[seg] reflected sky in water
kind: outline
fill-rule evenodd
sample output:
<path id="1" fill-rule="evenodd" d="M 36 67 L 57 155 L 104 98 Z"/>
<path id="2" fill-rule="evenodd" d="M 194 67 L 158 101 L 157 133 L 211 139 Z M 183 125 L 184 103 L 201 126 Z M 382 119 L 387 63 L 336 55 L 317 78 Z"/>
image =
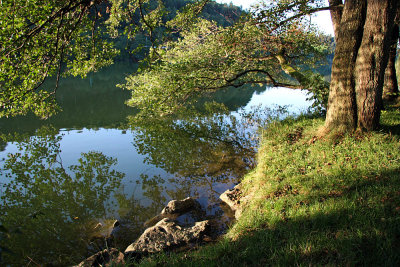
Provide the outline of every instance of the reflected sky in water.
<path id="1" fill-rule="evenodd" d="M 287 110 L 291 113 L 297 113 L 306 112 L 308 108 L 312 103 L 312 101 L 306 101 L 307 95 L 306 91 L 302 90 L 293 90 L 293 89 L 278 87 L 280 88 L 267 88 L 264 92 L 258 93 L 253 94 L 252 98 L 245 108 L 246 110 L 250 110 L 254 106 L 261 105 L 269 107 L 273 107 L 274 105 L 285 106 L 289 106 Z"/>

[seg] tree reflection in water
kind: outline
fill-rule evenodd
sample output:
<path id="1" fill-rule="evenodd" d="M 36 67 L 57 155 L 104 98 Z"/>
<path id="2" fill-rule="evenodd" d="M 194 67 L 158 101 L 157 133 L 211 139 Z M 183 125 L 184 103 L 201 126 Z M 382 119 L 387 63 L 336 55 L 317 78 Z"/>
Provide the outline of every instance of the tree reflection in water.
<path id="1" fill-rule="evenodd" d="M 53 127 L 42 127 L 34 137 L 26 138 L 20 137 L 18 144 L 19 152 L 8 155 L 1 170 L 1 175 L 6 181 L 2 186 L 1 193 L 0 222 L 9 232 L 2 235 L 2 246 L 11 251 L 2 255 L 4 262 L 15 266 L 28 265 L 32 262 L 36 265 L 66 265 L 78 262 L 86 255 L 90 240 L 96 232 L 96 223 L 95 218 L 105 218 L 110 207 L 105 204 L 115 189 L 119 187 L 124 174 L 112 169 L 117 161 L 98 152 L 82 153 L 77 165 L 72 165 L 68 169 L 64 168 L 60 154 L 60 147 L 59 142 L 62 138 Z"/>
<path id="2" fill-rule="evenodd" d="M 78 263 L 86 257 L 100 249 L 100 245 L 90 241 L 99 234 L 98 220 L 112 222 L 111 218 L 117 217 L 124 227 L 113 244 L 122 250 L 143 231 L 145 222 L 160 212 L 166 203 L 172 199 L 182 199 L 189 196 L 202 198 L 209 215 L 220 214 L 221 210 L 215 209 L 219 194 L 237 182 L 255 163 L 254 157 L 258 140 L 255 134 L 257 128 L 284 114 L 285 110 L 256 109 L 249 113 L 241 112 L 233 115 L 218 104 L 208 104 L 203 112 L 196 112 L 191 109 L 174 117 L 153 118 L 136 116 L 129 119 L 129 125 L 125 125 L 123 129 L 132 129 L 135 147 L 138 153 L 145 155 L 146 163 L 163 169 L 168 175 L 149 173 L 142 173 L 136 180 L 136 188 L 131 195 L 126 194 L 124 188 L 132 192 L 132 184 L 123 182 L 124 174 L 115 170 L 116 160 L 98 152 L 82 153 L 76 165 L 64 166 L 60 154 L 60 136 L 57 129 L 45 125 L 37 131 L 35 136 L 22 137 L 12 136 L 8 138 L 18 144 L 19 152 L 7 156 L 1 170 L 1 177 L 5 182 L 1 188 L 0 225 L 7 229 L 8 233 L 0 230 L 1 247 L 8 249 L 11 253 L 2 252 L 4 263 L 18 266 L 33 263 L 41 265 L 70 265 Z"/>
<path id="3" fill-rule="evenodd" d="M 160 200 L 162 192 L 167 200 L 176 199 L 182 199 L 188 196 L 198 197 L 207 196 L 208 205 L 215 205 L 220 194 L 233 184 L 238 182 L 240 178 L 254 166 L 256 149 L 258 145 L 258 129 L 274 119 L 284 116 L 287 112 L 286 107 L 279 107 L 275 109 L 256 107 L 248 112 L 241 110 L 235 114 L 230 113 L 222 104 L 208 103 L 203 111 L 199 112 L 192 109 L 186 110 L 173 117 L 150 117 L 143 118 L 139 116 L 130 118 L 130 126 L 135 132 L 133 143 L 139 153 L 146 156 L 145 161 L 150 164 L 159 167 L 173 175 L 168 178 L 162 179 L 158 177 L 149 178 L 148 176 L 142 176 L 143 190 L 157 186 L 158 190 L 154 191 Z M 153 186 L 147 186 L 150 182 Z"/>

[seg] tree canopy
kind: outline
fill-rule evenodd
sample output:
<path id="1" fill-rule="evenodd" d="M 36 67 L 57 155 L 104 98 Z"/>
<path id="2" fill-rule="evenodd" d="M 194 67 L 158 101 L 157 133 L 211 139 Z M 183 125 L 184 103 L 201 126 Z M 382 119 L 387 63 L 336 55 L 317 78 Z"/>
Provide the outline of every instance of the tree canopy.
<path id="1" fill-rule="evenodd" d="M 182 32 L 180 40 L 165 43 L 157 49 L 158 58 L 151 67 L 128 77 L 125 87 L 132 90 L 132 97 L 128 104 L 138 107 L 142 110 L 164 114 L 172 111 L 183 104 L 187 104 L 203 94 L 231 86 L 238 87 L 248 84 L 267 84 L 273 86 L 281 86 L 295 88 L 305 88 L 311 80 L 290 64 L 303 65 L 316 64 L 324 58 L 328 46 L 323 44 L 315 31 L 302 31 L 302 24 L 293 23 L 284 33 L 273 34 L 262 27 L 258 27 L 254 21 L 244 21 L 228 28 L 219 27 L 211 22 L 204 20 L 199 20 L 194 24 Z"/>
<path id="2" fill-rule="evenodd" d="M 52 90 L 41 90 L 40 86 L 49 75 L 55 75 L 57 82 L 61 75 L 84 75 L 101 67 L 112 63 L 112 58 L 119 52 L 113 44 L 114 38 L 121 36 L 133 40 L 139 31 L 146 34 L 151 44 L 150 52 L 139 72 L 128 77 L 124 87 L 132 91 L 132 98 L 127 104 L 138 107 L 148 114 L 168 114 L 185 104 L 189 104 L 202 94 L 227 87 L 258 83 L 312 90 L 319 103 L 326 105 L 328 88 L 330 92 L 326 127 L 329 131 L 335 128 L 348 129 L 375 129 L 379 122 L 384 73 L 388 60 L 388 53 L 394 25 L 398 24 L 399 4 L 394 0 L 381 1 L 375 0 L 349 1 L 331 0 L 327 6 L 323 0 L 261 1 L 232 26 L 222 26 L 199 17 L 200 12 L 210 4 L 211 0 L 179 1 L 181 8 L 172 16 L 165 7 L 167 1 L 157 0 L 117 0 L 47 1 L 45 5 L 39 1 L 2 1 L 1 17 L 0 86 L 0 116 L 11 116 L 32 111 L 42 117 L 49 117 L 56 107 L 54 99 L 57 83 Z M 331 86 L 315 70 L 332 48 L 332 42 L 310 23 L 309 15 L 322 10 L 331 10 L 335 31 L 336 46 Z"/>
<path id="3" fill-rule="evenodd" d="M 309 31 L 302 31 L 300 21 L 285 26 L 289 31 L 277 30 L 271 37 L 265 26 L 245 18 L 235 26 L 225 28 L 197 17 L 211 1 L 206 0 L 192 1 L 178 1 L 182 8 L 172 18 L 165 6 L 165 1 L 148 0 L 132 1 L 127 0 L 93 1 L 86 0 L 78 1 L 70 1 L 48 1 L 44 4 L 40 1 L 2 1 L 0 17 L 1 21 L 0 82 L 1 91 L 0 100 L 1 107 L 0 116 L 7 117 L 32 111 L 39 116 L 46 118 L 56 111 L 55 95 L 57 88 L 57 83 L 62 75 L 85 75 L 89 72 L 112 63 L 112 59 L 119 52 L 113 44 L 114 38 L 121 36 L 134 39 L 139 31 L 145 33 L 151 43 L 150 62 L 150 70 L 159 71 L 153 82 L 164 73 L 174 73 L 166 70 L 167 57 L 172 56 L 176 61 L 180 57 L 187 57 L 185 66 L 183 61 L 172 63 L 177 72 L 176 77 L 180 80 L 190 78 L 182 75 L 182 70 L 188 72 L 200 65 L 199 72 L 190 74 L 194 77 L 206 75 L 201 82 L 193 79 L 193 83 L 182 84 L 179 95 L 183 96 L 190 90 L 198 91 L 199 86 L 215 89 L 231 85 L 235 86 L 249 82 L 267 82 L 273 84 L 281 84 L 272 74 L 279 73 L 268 59 L 270 52 L 262 53 L 273 48 L 272 55 L 281 53 L 283 45 L 295 60 L 312 61 L 313 56 L 319 56 L 323 50 L 315 36 Z M 53 90 L 42 90 L 40 86 L 51 75 L 56 76 L 56 82 Z M 267 78 L 255 79 L 259 70 L 272 73 Z M 204 65 L 212 56 L 214 60 L 207 71 Z M 152 107 L 160 105 L 160 111 L 166 106 L 153 101 Z M 147 69 L 135 79 L 145 78 Z M 205 58 L 201 63 L 196 57 L 203 54 Z M 152 93 L 147 96 L 141 95 L 149 100 L 153 98 Z M 176 43 L 172 40 L 178 36 L 182 39 Z M 246 59 L 250 59 L 243 67 L 239 67 Z M 139 104 L 138 100 L 131 100 L 130 104 Z M 167 109 L 173 109 L 171 100 L 166 102 L 172 106 Z M 218 76 L 228 71 L 224 78 Z M 259 67 L 267 62 L 268 67 Z M 259 45 L 265 45 L 263 49 L 259 49 Z M 166 81 L 175 77 L 165 77 Z M 213 78 L 217 80 L 208 85 Z M 171 85 L 180 83 L 176 80 Z M 230 49 L 229 54 L 223 54 Z M 193 50 L 191 55 L 189 49 Z M 208 78 L 212 79 L 204 82 Z"/>

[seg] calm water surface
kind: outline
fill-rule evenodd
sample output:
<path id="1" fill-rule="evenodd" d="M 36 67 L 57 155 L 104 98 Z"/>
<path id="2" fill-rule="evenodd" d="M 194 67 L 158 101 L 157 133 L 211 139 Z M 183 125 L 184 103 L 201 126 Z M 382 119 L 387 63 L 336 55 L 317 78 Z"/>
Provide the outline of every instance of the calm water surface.
<path id="1" fill-rule="evenodd" d="M 134 109 L 126 106 L 124 102 L 130 94 L 114 86 L 122 82 L 125 74 L 133 71 L 134 67 L 123 65 L 115 65 L 104 71 L 90 75 L 87 79 L 69 78 L 60 83 L 58 99 L 64 111 L 44 122 L 30 116 L 12 119 L 0 119 L 0 158 L 1 162 L 0 185 L 1 206 L 0 211 L 0 224 L 5 227 L 0 233 L 2 263 L 16 266 L 32 264 L 52 264 L 58 266 L 75 264 L 104 247 L 104 238 L 109 233 L 111 224 L 117 219 L 127 225 L 125 239 L 114 245 L 121 248 L 134 241 L 144 228 L 143 224 L 158 213 L 171 199 L 182 199 L 188 196 L 197 197 L 209 218 L 223 215 L 218 196 L 227 189 L 232 187 L 254 164 L 255 143 L 252 139 L 248 119 L 242 119 L 239 115 L 257 105 L 293 105 L 288 109 L 293 112 L 304 111 L 309 105 L 303 92 L 282 88 L 265 89 L 252 87 L 217 94 L 212 98 L 218 102 L 224 102 L 230 111 L 223 115 L 213 115 L 210 110 L 202 115 L 182 116 L 177 119 L 149 120 L 138 120 L 130 117 L 138 112 Z"/>

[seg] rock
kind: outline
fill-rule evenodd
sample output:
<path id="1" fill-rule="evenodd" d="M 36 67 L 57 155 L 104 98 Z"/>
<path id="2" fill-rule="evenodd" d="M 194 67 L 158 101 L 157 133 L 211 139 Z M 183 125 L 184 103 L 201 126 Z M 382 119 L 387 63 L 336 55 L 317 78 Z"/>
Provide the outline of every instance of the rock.
<path id="1" fill-rule="evenodd" d="M 169 202 L 165 208 L 161 211 L 161 215 L 167 215 L 178 214 L 180 215 L 185 213 L 191 210 L 201 209 L 201 205 L 194 199 L 190 197 L 187 198 L 182 200 L 173 200 Z"/>
<path id="2" fill-rule="evenodd" d="M 161 213 L 146 221 L 143 225 L 147 228 L 153 226 L 160 221 L 165 218 L 172 220 L 177 220 L 178 218 L 179 223 L 183 223 L 183 219 L 184 220 L 189 218 L 189 221 L 196 221 L 200 216 L 198 215 L 203 215 L 201 205 L 194 199 L 189 197 L 182 200 L 171 200 L 167 205 L 161 212 Z M 181 217 L 182 215 L 192 213 L 185 217 L 186 218 Z"/>
<path id="3" fill-rule="evenodd" d="M 102 266 L 114 266 L 120 264 L 122 265 L 125 264 L 124 258 L 124 254 L 114 248 L 110 248 L 112 249 L 106 249 L 95 254 L 86 259 L 74 267 L 91 267 L 97 266 L 95 267 Z"/>
<path id="4" fill-rule="evenodd" d="M 179 216 L 177 215 L 173 215 L 159 214 L 148 220 L 143 224 L 145 228 L 148 228 L 153 226 L 163 219 L 165 218 L 174 219 L 175 219 Z"/>
<path id="5" fill-rule="evenodd" d="M 240 188 L 240 184 L 236 185 L 233 189 L 229 189 L 224 192 L 224 193 L 220 195 L 220 199 L 229 206 L 234 213 L 236 218 L 237 220 L 240 216 L 242 212 L 241 205 L 240 205 L 242 198 L 242 192 Z"/>
<path id="6" fill-rule="evenodd" d="M 226 190 L 223 194 L 220 195 L 220 199 L 228 205 L 231 209 L 235 211 L 236 210 L 239 208 L 240 201 L 242 193 L 240 188 L 240 184 L 231 189 Z"/>
<path id="7" fill-rule="evenodd" d="M 147 229 L 145 231 L 136 242 L 127 247 L 125 251 L 126 255 L 135 257 L 148 254 L 172 249 L 184 246 L 193 243 L 200 242 L 209 229 L 210 223 L 207 221 L 196 222 L 194 226 L 190 227 L 182 227 L 175 222 L 167 218 L 166 217 L 154 226 Z"/>

